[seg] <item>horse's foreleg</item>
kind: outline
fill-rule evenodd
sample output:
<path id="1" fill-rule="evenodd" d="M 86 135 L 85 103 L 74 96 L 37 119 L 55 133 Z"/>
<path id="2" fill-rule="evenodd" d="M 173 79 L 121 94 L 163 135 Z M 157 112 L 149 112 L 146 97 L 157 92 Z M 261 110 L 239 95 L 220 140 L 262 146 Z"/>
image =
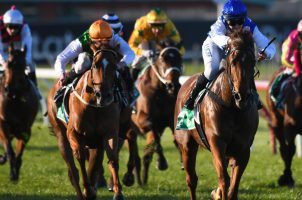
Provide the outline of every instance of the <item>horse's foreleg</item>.
<path id="1" fill-rule="evenodd" d="M 16 166 L 16 171 L 17 179 L 19 178 L 19 174 L 22 163 L 22 157 L 25 147 L 25 141 L 21 139 L 17 139 L 16 146 L 16 163 L 15 168 Z"/>
<path id="2" fill-rule="evenodd" d="M 153 131 L 149 131 L 147 134 L 147 143 L 144 149 L 143 164 L 143 180 L 143 184 L 146 184 L 148 180 L 148 173 L 150 164 L 152 160 L 153 154 L 155 150 L 155 136 Z"/>
<path id="3" fill-rule="evenodd" d="M 68 169 L 68 175 L 71 182 L 76 191 L 78 199 L 84 199 L 79 183 L 79 174 L 74 161 L 72 150 L 65 134 L 66 133 L 63 133 L 58 130 L 57 131 L 55 130 L 57 136 L 58 142 L 58 146 L 61 154 L 67 165 Z"/>
<path id="4" fill-rule="evenodd" d="M 162 134 L 158 133 L 160 132 L 155 132 L 155 150 L 158 155 L 157 164 L 157 169 L 162 170 L 162 171 L 167 169 L 168 168 L 168 164 L 163 152 L 163 148 L 162 147 L 160 138 Z"/>
<path id="5" fill-rule="evenodd" d="M 126 186 L 132 186 L 134 183 L 134 174 L 133 172 L 135 168 L 135 173 L 137 180 L 138 184 L 140 185 L 142 184 L 140 176 L 140 159 L 138 153 L 137 136 L 135 132 L 131 129 L 127 132 L 127 139 L 129 150 L 129 157 L 127 165 L 127 172 L 125 173 L 123 178 L 122 181 Z"/>
<path id="6" fill-rule="evenodd" d="M 189 189 L 190 195 L 190 199 L 192 200 L 196 200 L 196 190 L 198 179 L 195 168 L 196 168 L 196 157 L 198 150 L 198 145 L 191 136 L 189 140 L 186 144 L 186 146 L 179 145 L 179 148 L 181 152 L 184 169 L 186 173 L 186 183 Z"/>
<path id="7" fill-rule="evenodd" d="M 286 138 L 282 140 L 282 143 L 280 140 L 280 150 L 281 156 L 284 162 L 285 166 L 285 168 L 283 173 L 284 174 L 279 177 L 278 184 L 281 186 L 286 186 L 290 187 L 294 186 L 294 180 L 292 176 L 291 166 L 293 157 L 295 153 L 296 149 L 296 147 L 294 141 L 296 135 L 295 131 L 293 127 L 289 125 L 284 128 L 284 136 L 282 137 Z"/>
<path id="8" fill-rule="evenodd" d="M 211 147 L 212 157 L 215 169 L 219 180 L 219 184 L 217 190 L 212 192 L 212 198 L 215 199 L 227 200 L 227 195 L 230 183 L 230 178 L 227 171 L 227 160 L 225 155 L 226 149 L 226 145 L 221 139 L 216 136 L 212 136 L 214 137 L 209 141 Z"/>
<path id="9" fill-rule="evenodd" d="M 9 128 L 6 123 L 5 123 L 2 121 L 0 121 L 0 139 L 3 145 L 4 150 L 5 154 L 1 157 L 2 164 L 4 164 L 6 161 L 7 160 L 9 161 L 10 169 L 10 179 L 11 181 L 15 181 L 17 180 L 17 176 L 16 172 L 15 167 L 16 162 L 15 155 L 11 142 L 11 138 L 10 140 L 8 136 L 10 133 Z"/>
<path id="10" fill-rule="evenodd" d="M 231 160 L 231 166 L 232 170 L 231 175 L 231 180 L 230 187 L 228 192 L 228 196 L 229 200 L 237 200 L 238 198 L 238 192 L 240 181 L 244 171 L 245 170 L 249 160 L 250 156 L 250 151 L 249 149 L 245 152 L 240 154 L 240 158 L 239 158 L 235 160 Z"/>
<path id="11" fill-rule="evenodd" d="M 112 138 L 108 139 L 105 143 L 105 148 L 109 162 L 109 170 L 110 170 L 113 181 L 113 190 L 115 194 L 114 195 L 114 199 L 122 199 L 123 196 L 122 191 L 122 187 L 120 183 L 118 172 L 119 168 L 118 157 L 118 141 L 117 136 L 116 138 Z"/>
<path id="12" fill-rule="evenodd" d="M 93 187 L 96 192 L 98 176 L 100 167 L 101 167 L 103 158 L 103 152 L 104 154 L 103 148 L 102 148 L 98 147 L 100 148 L 94 149 L 89 150 L 89 159 L 88 172 L 88 176 L 90 181 L 91 187 Z"/>

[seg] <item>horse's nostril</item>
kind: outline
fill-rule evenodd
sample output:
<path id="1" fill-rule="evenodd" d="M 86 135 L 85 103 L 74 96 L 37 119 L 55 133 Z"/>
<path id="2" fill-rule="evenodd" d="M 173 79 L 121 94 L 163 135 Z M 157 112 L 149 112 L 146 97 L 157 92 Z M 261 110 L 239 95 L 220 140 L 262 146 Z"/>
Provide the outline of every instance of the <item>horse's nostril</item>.
<path id="1" fill-rule="evenodd" d="M 95 95 L 98 99 L 99 98 L 101 97 L 101 93 L 100 92 L 96 92 Z"/>

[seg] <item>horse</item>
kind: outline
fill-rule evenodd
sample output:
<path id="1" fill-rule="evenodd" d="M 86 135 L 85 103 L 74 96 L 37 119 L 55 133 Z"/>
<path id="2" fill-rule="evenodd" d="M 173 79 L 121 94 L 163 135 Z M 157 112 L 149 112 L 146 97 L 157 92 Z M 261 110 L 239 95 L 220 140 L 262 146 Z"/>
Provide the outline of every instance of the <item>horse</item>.
<path id="1" fill-rule="evenodd" d="M 174 114 L 174 110 L 177 94 L 180 87 L 179 78 L 182 72 L 182 57 L 177 47 L 171 43 L 165 42 L 166 46 L 157 46 L 158 50 L 156 56 L 152 58 L 146 58 L 149 65 L 138 79 L 137 85 L 140 95 L 137 100 L 135 110 L 131 117 L 132 121 L 131 130 L 127 133 L 128 137 L 128 142 L 132 140 L 132 144 L 136 144 L 136 135 L 144 135 L 147 139 L 147 143 L 144 149 L 143 164 L 143 171 L 142 184 L 146 184 L 148 179 L 148 171 L 154 152 L 158 153 L 157 168 L 160 170 L 166 170 L 168 165 L 163 153 L 163 149 L 160 143 L 160 138 L 165 128 L 169 127 L 173 133 L 174 127 L 174 123 L 173 118 Z M 129 154 L 135 155 L 132 161 L 132 165 L 128 163 L 128 169 L 126 174 L 130 176 L 123 178 L 131 178 L 132 170 L 140 160 L 138 157 L 137 148 L 136 146 L 131 149 L 135 151 Z M 136 173 L 140 174 L 140 169 L 138 169 Z"/>
<path id="2" fill-rule="evenodd" d="M 206 148 L 207 146 L 211 154 L 218 178 L 218 188 L 212 191 L 211 195 L 213 199 L 237 199 L 238 191 L 240 180 L 248 163 L 250 155 L 250 148 L 253 142 L 255 134 L 257 130 L 259 121 L 256 99 L 253 94 L 254 68 L 256 62 L 253 37 L 249 32 L 238 30 L 229 34 L 230 39 L 227 44 L 227 53 L 225 67 L 213 81 L 211 86 L 206 89 L 206 93 L 201 103 L 196 105 L 194 109 L 198 113 L 197 117 L 201 119 L 200 125 L 203 130 L 206 142 L 203 141 L 197 128 L 190 130 L 175 130 L 174 137 L 181 151 L 183 164 L 186 174 L 186 181 L 190 194 L 190 199 L 195 200 L 197 183 L 198 179 L 195 168 L 197 151 L 199 146 Z M 198 75 L 194 75 L 187 80 L 182 86 L 179 91 L 175 108 L 175 114 L 174 119 L 176 124 L 177 118 L 197 79 Z M 231 179 L 227 170 L 228 164 L 231 166 Z"/>
<path id="3" fill-rule="evenodd" d="M 283 173 L 279 178 L 278 181 L 279 186 L 284 186 L 293 187 L 295 183 L 292 174 L 291 166 L 293 157 L 295 153 L 296 148 L 295 143 L 295 139 L 296 135 L 302 133 L 302 75 L 295 77 L 292 76 L 287 79 L 283 90 L 278 92 L 282 92 L 283 100 L 283 106 L 277 107 L 271 98 L 272 97 L 268 89 L 266 97 L 269 112 L 271 120 L 270 126 L 270 130 L 275 136 L 279 142 L 280 146 L 279 147 L 280 153 L 285 166 Z M 278 75 L 281 71 L 279 70 L 273 75 L 271 80 L 270 80 L 268 88 L 271 88 L 272 84 Z"/>
<path id="4" fill-rule="evenodd" d="M 57 109 L 53 99 L 55 93 L 60 86 L 56 83 L 52 88 L 48 96 L 48 117 L 58 141 L 58 145 L 62 156 L 68 167 L 68 173 L 70 180 L 76 191 L 78 199 L 96 199 L 96 184 L 98 177 L 99 170 L 102 164 L 104 150 L 106 151 L 108 159 L 109 168 L 113 178 L 114 199 L 123 199 L 122 188 L 119 180 L 118 169 L 118 136 L 119 130 L 120 108 L 119 103 L 115 100 L 116 92 L 116 70 L 117 56 L 115 52 L 109 49 L 100 49 L 98 50 L 91 46 L 93 50 L 93 60 L 91 68 L 82 75 L 77 84 L 72 90 L 68 101 L 69 111 L 69 123 L 64 123 L 56 117 Z M 74 157 L 77 159 L 80 165 L 84 190 L 82 193 L 79 183 L 79 174 L 74 162 Z M 85 164 L 85 159 L 88 159 L 88 171 L 86 171 Z"/>
<path id="5" fill-rule="evenodd" d="M 31 127 L 33 124 L 38 111 L 39 103 L 38 97 L 34 85 L 29 79 L 25 73 L 26 63 L 25 59 L 26 51 L 26 47 L 23 50 L 15 49 L 11 43 L 8 50 L 8 59 L 4 66 L 4 74 L 0 81 L 0 140 L 3 145 L 5 153 L 0 156 L 0 164 L 4 164 L 8 159 L 10 166 L 10 180 L 17 181 L 19 178 L 20 169 L 22 164 L 22 157 L 25 147 L 31 136 Z M 16 144 L 15 153 L 11 143 L 14 138 L 16 139 Z"/>

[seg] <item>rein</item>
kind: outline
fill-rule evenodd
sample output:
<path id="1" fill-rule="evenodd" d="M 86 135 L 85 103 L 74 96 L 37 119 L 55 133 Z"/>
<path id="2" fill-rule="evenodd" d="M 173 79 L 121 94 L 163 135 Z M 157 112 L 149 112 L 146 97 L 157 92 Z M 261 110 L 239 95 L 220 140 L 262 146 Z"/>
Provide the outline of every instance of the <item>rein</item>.
<path id="1" fill-rule="evenodd" d="M 92 72 L 93 68 L 96 68 L 96 65 L 94 61 L 93 64 L 91 68 L 90 69 L 91 78 L 93 89 L 94 95 L 97 99 L 97 103 L 95 104 L 88 103 L 88 102 L 84 100 L 82 96 L 84 93 L 84 88 L 82 88 L 82 94 L 80 95 L 74 87 L 74 85 L 72 85 L 72 91 L 75 95 L 84 105 L 93 107 L 98 108 L 102 108 L 108 106 L 112 103 L 114 102 L 114 97 L 111 98 L 110 101 L 103 105 L 101 104 L 99 99 L 101 98 L 101 92 L 95 89 L 94 86 L 101 86 L 102 84 L 102 82 L 96 83 L 93 78 L 93 74 Z M 100 53 L 105 52 L 109 52 L 113 54 L 115 58 L 117 58 L 117 54 L 115 51 L 108 49 L 101 49 L 94 52 L 93 57 L 94 57 Z M 85 84 L 87 87 L 88 79 L 88 75 L 86 75 L 87 79 L 85 79 Z"/>

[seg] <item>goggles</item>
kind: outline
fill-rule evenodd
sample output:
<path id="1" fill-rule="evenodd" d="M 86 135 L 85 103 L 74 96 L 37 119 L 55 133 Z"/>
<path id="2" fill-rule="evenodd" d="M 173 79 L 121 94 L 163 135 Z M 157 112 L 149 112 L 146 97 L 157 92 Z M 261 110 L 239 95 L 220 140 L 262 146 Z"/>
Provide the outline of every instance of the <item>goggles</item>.
<path id="1" fill-rule="evenodd" d="M 230 26 L 241 25 L 243 25 L 244 21 L 244 19 L 229 19 L 231 20 L 227 20 L 227 24 Z"/>
<path id="2" fill-rule="evenodd" d="M 152 23 L 150 24 L 152 29 L 153 28 L 163 29 L 165 25 L 164 23 Z"/>
<path id="3" fill-rule="evenodd" d="M 21 27 L 21 25 L 19 24 L 5 24 L 5 27 L 11 29 L 20 29 Z"/>

